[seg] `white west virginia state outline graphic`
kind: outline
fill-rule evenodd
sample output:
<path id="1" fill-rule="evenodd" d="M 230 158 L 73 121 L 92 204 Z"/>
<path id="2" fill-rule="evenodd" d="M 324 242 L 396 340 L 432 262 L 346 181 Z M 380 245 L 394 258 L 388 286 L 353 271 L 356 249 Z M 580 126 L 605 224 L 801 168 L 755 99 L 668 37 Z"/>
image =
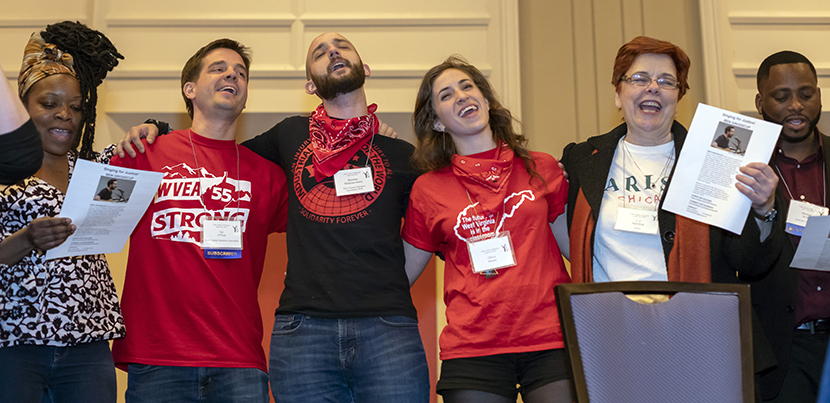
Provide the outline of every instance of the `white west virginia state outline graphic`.
<path id="1" fill-rule="evenodd" d="M 201 245 L 200 241 L 194 238 L 193 234 L 201 232 L 200 221 L 205 217 L 237 218 L 241 221 L 242 231 L 245 232 L 250 212 L 250 208 L 239 206 L 238 201 L 244 202 L 246 206 L 251 202 L 251 181 L 230 178 L 228 171 L 224 171 L 222 176 L 218 177 L 204 167 L 192 168 L 185 162 L 173 165 L 165 165 L 161 171 L 165 175 L 152 203 L 156 204 L 168 201 L 174 201 L 185 204 L 154 211 L 150 221 L 150 233 L 153 238 Z M 207 206 L 203 195 L 210 198 L 214 206 Z M 224 183 L 233 188 L 222 187 Z"/>
<path id="2" fill-rule="evenodd" d="M 516 211 L 524 202 L 526 200 L 535 201 L 535 196 L 532 190 L 524 190 L 519 192 L 513 193 L 503 200 L 502 204 L 505 205 L 512 199 L 515 197 L 520 197 L 520 200 L 516 204 L 512 206 L 509 212 L 505 211 L 505 213 L 501 218 L 496 228 L 495 233 L 500 232 L 504 225 L 506 219 L 513 217 Z M 480 204 L 477 202 L 464 208 L 458 215 L 456 220 L 456 224 L 453 229 L 456 237 L 462 241 L 466 242 L 468 238 L 464 238 L 458 231 L 462 224 L 462 217 L 466 216 L 469 210 Z"/>

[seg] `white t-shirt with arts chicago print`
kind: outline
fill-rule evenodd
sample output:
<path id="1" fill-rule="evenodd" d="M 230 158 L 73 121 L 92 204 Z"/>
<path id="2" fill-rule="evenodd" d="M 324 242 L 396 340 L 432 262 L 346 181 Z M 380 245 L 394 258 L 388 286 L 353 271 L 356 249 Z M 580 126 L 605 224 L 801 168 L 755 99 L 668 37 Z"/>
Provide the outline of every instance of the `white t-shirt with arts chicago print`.
<path id="1" fill-rule="evenodd" d="M 622 207 L 643 210 L 656 211 L 662 197 L 672 167 L 675 151 L 673 142 L 655 146 L 639 146 L 624 142 L 624 136 L 618 144 L 607 179 L 594 239 L 593 273 L 595 282 L 618 281 L 667 281 L 667 270 L 662 245 L 659 234 L 646 234 L 619 230 L 615 230 L 618 209 Z"/>

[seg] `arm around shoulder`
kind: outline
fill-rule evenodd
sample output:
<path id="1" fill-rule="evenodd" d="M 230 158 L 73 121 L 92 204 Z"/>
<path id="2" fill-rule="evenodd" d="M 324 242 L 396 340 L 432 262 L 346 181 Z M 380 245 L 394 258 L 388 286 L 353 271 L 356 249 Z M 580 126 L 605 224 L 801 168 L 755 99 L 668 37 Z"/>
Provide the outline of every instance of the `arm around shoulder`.
<path id="1" fill-rule="evenodd" d="M 559 163 L 563 165 L 564 166 L 563 171 L 567 169 L 571 154 L 572 149 L 578 144 L 574 142 L 570 142 L 563 150 L 562 157 L 559 159 Z"/>
<path id="2" fill-rule="evenodd" d="M 565 259 L 570 260 L 569 254 L 569 233 L 567 225 L 567 215 L 563 213 L 558 216 L 554 222 L 550 224 L 552 232 L 559 248 L 560 252 Z M 564 209 L 567 211 L 567 204 Z"/>
<path id="3" fill-rule="evenodd" d="M 241 143 L 241 145 L 247 148 L 262 157 L 280 166 L 279 149 L 277 139 L 281 129 L 281 126 L 286 123 L 284 121 L 279 123 L 264 133 L 256 136 Z"/>
<path id="4" fill-rule="evenodd" d="M 411 287 L 416 281 L 422 273 L 432 257 L 432 253 L 416 247 L 404 240 L 403 240 L 405 259 L 405 270 Z"/>
<path id="5" fill-rule="evenodd" d="M 6 185 L 16 183 L 36 173 L 40 168 L 43 157 L 43 153 L 40 135 L 33 123 L 30 119 L 21 126 L 9 133 L 6 133 L 0 136 L 0 184 Z"/>

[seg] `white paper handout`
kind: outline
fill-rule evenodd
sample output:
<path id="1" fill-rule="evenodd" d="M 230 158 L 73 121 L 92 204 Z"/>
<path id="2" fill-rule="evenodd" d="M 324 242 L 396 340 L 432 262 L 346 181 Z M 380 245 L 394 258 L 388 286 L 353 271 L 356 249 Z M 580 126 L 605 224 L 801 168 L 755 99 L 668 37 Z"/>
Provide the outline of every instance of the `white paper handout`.
<path id="1" fill-rule="evenodd" d="M 738 168 L 752 162 L 768 163 L 777 142 L 781 129 L 780 125 L 749 117 L 703 104 L 699 104 L 678 160 L 663 206 L 664 210 L 736 233 L 741 233 L 752 202 L 736 188 Z"/>
<path id="2" fill-rule="evenodd" d="M 147 209 L 159 186 L 163 177 L 163 173 L 137 170 L 101 164 L 79 159 L 76 164 L 59 217 L 70 218 L 77 229 L 63 244 L 46 252 L 46 260 L 70 256 L 87 255 L 120 252 L 136 225 Z"/>
<path id="3" fill-rule="evenodd" d="M 790 267 L 804 269 L 830 271 L 830 237 L 830 216 L 813 216 L 808 218 L 807 223 Z"/>

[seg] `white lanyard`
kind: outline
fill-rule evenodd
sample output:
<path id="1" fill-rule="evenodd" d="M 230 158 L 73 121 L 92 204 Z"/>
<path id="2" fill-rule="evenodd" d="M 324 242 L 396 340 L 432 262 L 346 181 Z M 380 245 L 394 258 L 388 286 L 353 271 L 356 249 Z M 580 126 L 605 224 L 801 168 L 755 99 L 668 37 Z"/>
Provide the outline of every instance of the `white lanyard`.
<path id="1" fill-rule="evenodd" d="M 187 130 L 199 181 L 199 196 L 202 203 L 202 207 L 206 214 L 201 223 L 201 244 L 205 258 L 220 259 L 240 259 L 243 245 L 241 220 L 234 219 L 222 220 L 215 220 L 209 213 L 203 199 L 204 195 L 202 189 L 202 176 L 192 139 L 192 130 Z M 241 181 L 239 163 L 239 155 L 238 146 L 234 142 L 236 153 L 237 178 L 236 193 L 237 204 L 235 217 L 239 217 L 240 204 L 239 189 Z"/>
<path id="2" fill-rule="evenodd" d="M 636 160 L 629 150 L 624 137 L 621 139 L 624 151 L 623 156 L 623 173 L 624 179 L 627 172 L 626 165 L 626 153 L 631 157 L 632 161 L 637 169 L 642 175 L 647 176 L 637 163 Z M 667 159 L 666 162 L 657 179 L 659 181 L 666 176 L 667 172 L 672 168 L 675 157 L 675 146 L 673 142 L 672 149 L 670 155 Z M 627 186 L 623 186 L 623 207 L 625 207 L 627 198 L 626 195 L 626 190 Z M 659 196 L 661 200 L 665 189 L 660 189 Z M 659 205 L 659 204 L 655 204 L 655 212 Z"/>
<path id="3" fill-rule="evenodd" d="M 483 234 L 470 237 L 467 241 L 467 246 L 473 273 L 483 275 L 489 279 L 499 274 L 497 270 L 517 265 L 509 231 L 499 231 L 498 211 L 493 225 L 495 226 L 493 233 Z M 474 211 L 475 216 L 479 216 L 469 193 L 465 187 L 470 205 Z M 504 203 L 502 203 L 503 210 L 501 216 L 504 217 Z"/>
<path id="4" fill-rule="evenodd" d="M 822 183 L 824 187 L 822 197 L 822 205 L 820 206 L 804 201 L 795 199 L 776 162 L 775 168 L 781 181 L 784 185 L 787 191 L 790 201 L 787 211 L 785 230 L 789 235 L 802 236 L 809 217 L 818 216 L 823 216 L 828 214 L 828 208 L 826 207 L 826 173 L 824 163 L 822 169 L 823 178 Z"/>
<path id="5" fill-rule="evenodd" d="M 826 164 L 827 163 L 823 162 L 822 169 L 823 178 L 822 182 L 823 186 L 822 201 L 822 206 L 827 206 L 826 199 Z M 779 177 L 784 185 L 786 189 L 791 200 L 795 199 L 778 166 L 776 161 L 775 168 Z"/>
<path id="6" fill-rule="evenodd" d="M 372 135 L 364 167 L 351 169 L 341 169 L 333 176 L 336 195 L 339 197 L 372 192 L 375 190 L 371 167 L 369 167 L 374 137 L 376 135 Z"/>

